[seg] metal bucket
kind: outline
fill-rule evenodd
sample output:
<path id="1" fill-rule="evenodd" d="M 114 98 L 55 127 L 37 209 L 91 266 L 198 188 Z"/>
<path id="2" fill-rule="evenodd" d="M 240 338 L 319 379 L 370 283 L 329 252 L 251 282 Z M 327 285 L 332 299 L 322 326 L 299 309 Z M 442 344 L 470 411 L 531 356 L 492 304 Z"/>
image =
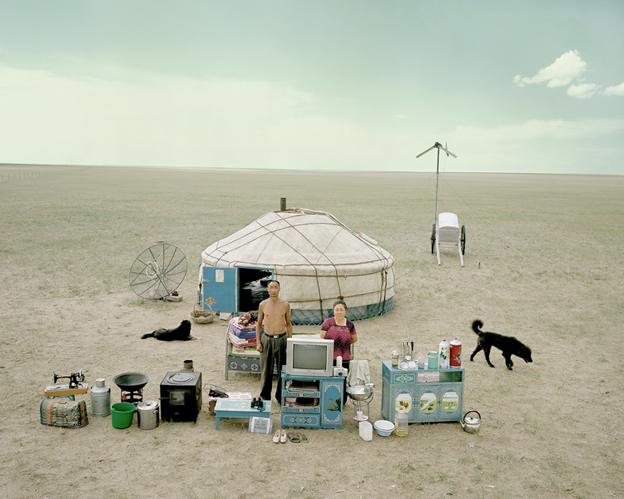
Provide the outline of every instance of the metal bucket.
<path id="1" fill-rule="evenodd" d="M 150 430 L 159 426 L 159 404 L 157 401 L 149 400 L 140 402 L 137 407 L 138 423 L 139 428 L 146 430 Z"/>

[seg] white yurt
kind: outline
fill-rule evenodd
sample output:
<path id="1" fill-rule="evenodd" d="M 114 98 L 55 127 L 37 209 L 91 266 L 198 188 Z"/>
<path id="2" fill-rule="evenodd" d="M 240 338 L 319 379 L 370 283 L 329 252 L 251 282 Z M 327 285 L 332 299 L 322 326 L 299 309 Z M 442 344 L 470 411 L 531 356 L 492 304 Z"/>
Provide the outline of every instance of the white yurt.
<path id="1" fill-rule="evenodd" d="M 270 279 L 277 279 L 281 286 L 280 296 L 290 302 L 293 324 L 319 324 L 330 315 L 334 301 L 343 299 L 349 307 L 349 319 L 356 320 L 382 315 L 394 307 L 394 258 L 371 237 L 350 229 L 329 213 L 307 209 L 296 208 L 267 213 L 231 235 L 212 244 L 202 252 L 199 288 L 199 298 L 203 308 L 220 312 L 237 313 L 257 309 L 258 302 L 267 297 L 266 287 Z"/>

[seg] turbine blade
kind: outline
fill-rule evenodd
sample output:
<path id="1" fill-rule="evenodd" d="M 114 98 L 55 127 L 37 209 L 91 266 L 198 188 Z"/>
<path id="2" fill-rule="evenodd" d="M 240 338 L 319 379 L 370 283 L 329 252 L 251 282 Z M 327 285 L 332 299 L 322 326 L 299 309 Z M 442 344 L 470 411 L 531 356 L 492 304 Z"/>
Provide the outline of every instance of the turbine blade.
<path id="1" fill-rule="evenodd" d="M 445 143 L 445 146 L 441 146 L 440 144 L 440 148 L 449 156 L 449 155 L 455 158 L 457 158 L 457 156 L 449 150 L 447 148 Z"/>
<path id="2" fill-rule="evenodd" d="M 418 158 L 422 156 L 438 146 L 437 142 L 436 144 L 435 144 L 426 150 L 417 155 L 416 158 Z"/>

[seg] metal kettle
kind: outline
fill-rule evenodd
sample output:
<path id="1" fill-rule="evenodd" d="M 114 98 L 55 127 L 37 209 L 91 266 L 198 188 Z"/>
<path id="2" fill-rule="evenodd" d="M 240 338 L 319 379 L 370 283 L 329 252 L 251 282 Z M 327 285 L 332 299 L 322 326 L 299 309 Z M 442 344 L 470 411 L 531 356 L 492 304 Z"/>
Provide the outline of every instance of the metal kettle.
<path id="1" fill-rule="evenodd" d="M 481 421 L 481 416 L 479 412 L 475 410 L 469 411 L 464 414 L 461 420 L 461 425 L 463 430 L 469 433 L 475 434 L 479 432 Z M 471 414 L 475 414 L 475 416 L 471 416 Z"/>

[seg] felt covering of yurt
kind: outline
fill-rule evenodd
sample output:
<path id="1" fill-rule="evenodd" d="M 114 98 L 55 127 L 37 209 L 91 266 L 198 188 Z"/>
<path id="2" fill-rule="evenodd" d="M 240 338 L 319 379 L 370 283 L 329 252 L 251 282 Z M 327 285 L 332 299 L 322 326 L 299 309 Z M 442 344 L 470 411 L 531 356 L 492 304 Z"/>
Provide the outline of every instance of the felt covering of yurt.
<path id="1" fill-rule="evenodd" d="M 370 237 L 347 227 L 330 213 L 300 208 L 294 208 L 281 211 L 269 212 L 231 235 L 212 244 L 202 252 L 201 277 L 203 267 L 253 267 L 272 269 L 274 278 L 281 283 L 280 297 L 290 302 L 293 324 L 319 324 L 330 315 L 333 304 L 336 300 L 343 299 L 349 307 L 348 316 L 352 321 L 382 315 L 394 307 L 394 260 L 391 254 Z"/>

